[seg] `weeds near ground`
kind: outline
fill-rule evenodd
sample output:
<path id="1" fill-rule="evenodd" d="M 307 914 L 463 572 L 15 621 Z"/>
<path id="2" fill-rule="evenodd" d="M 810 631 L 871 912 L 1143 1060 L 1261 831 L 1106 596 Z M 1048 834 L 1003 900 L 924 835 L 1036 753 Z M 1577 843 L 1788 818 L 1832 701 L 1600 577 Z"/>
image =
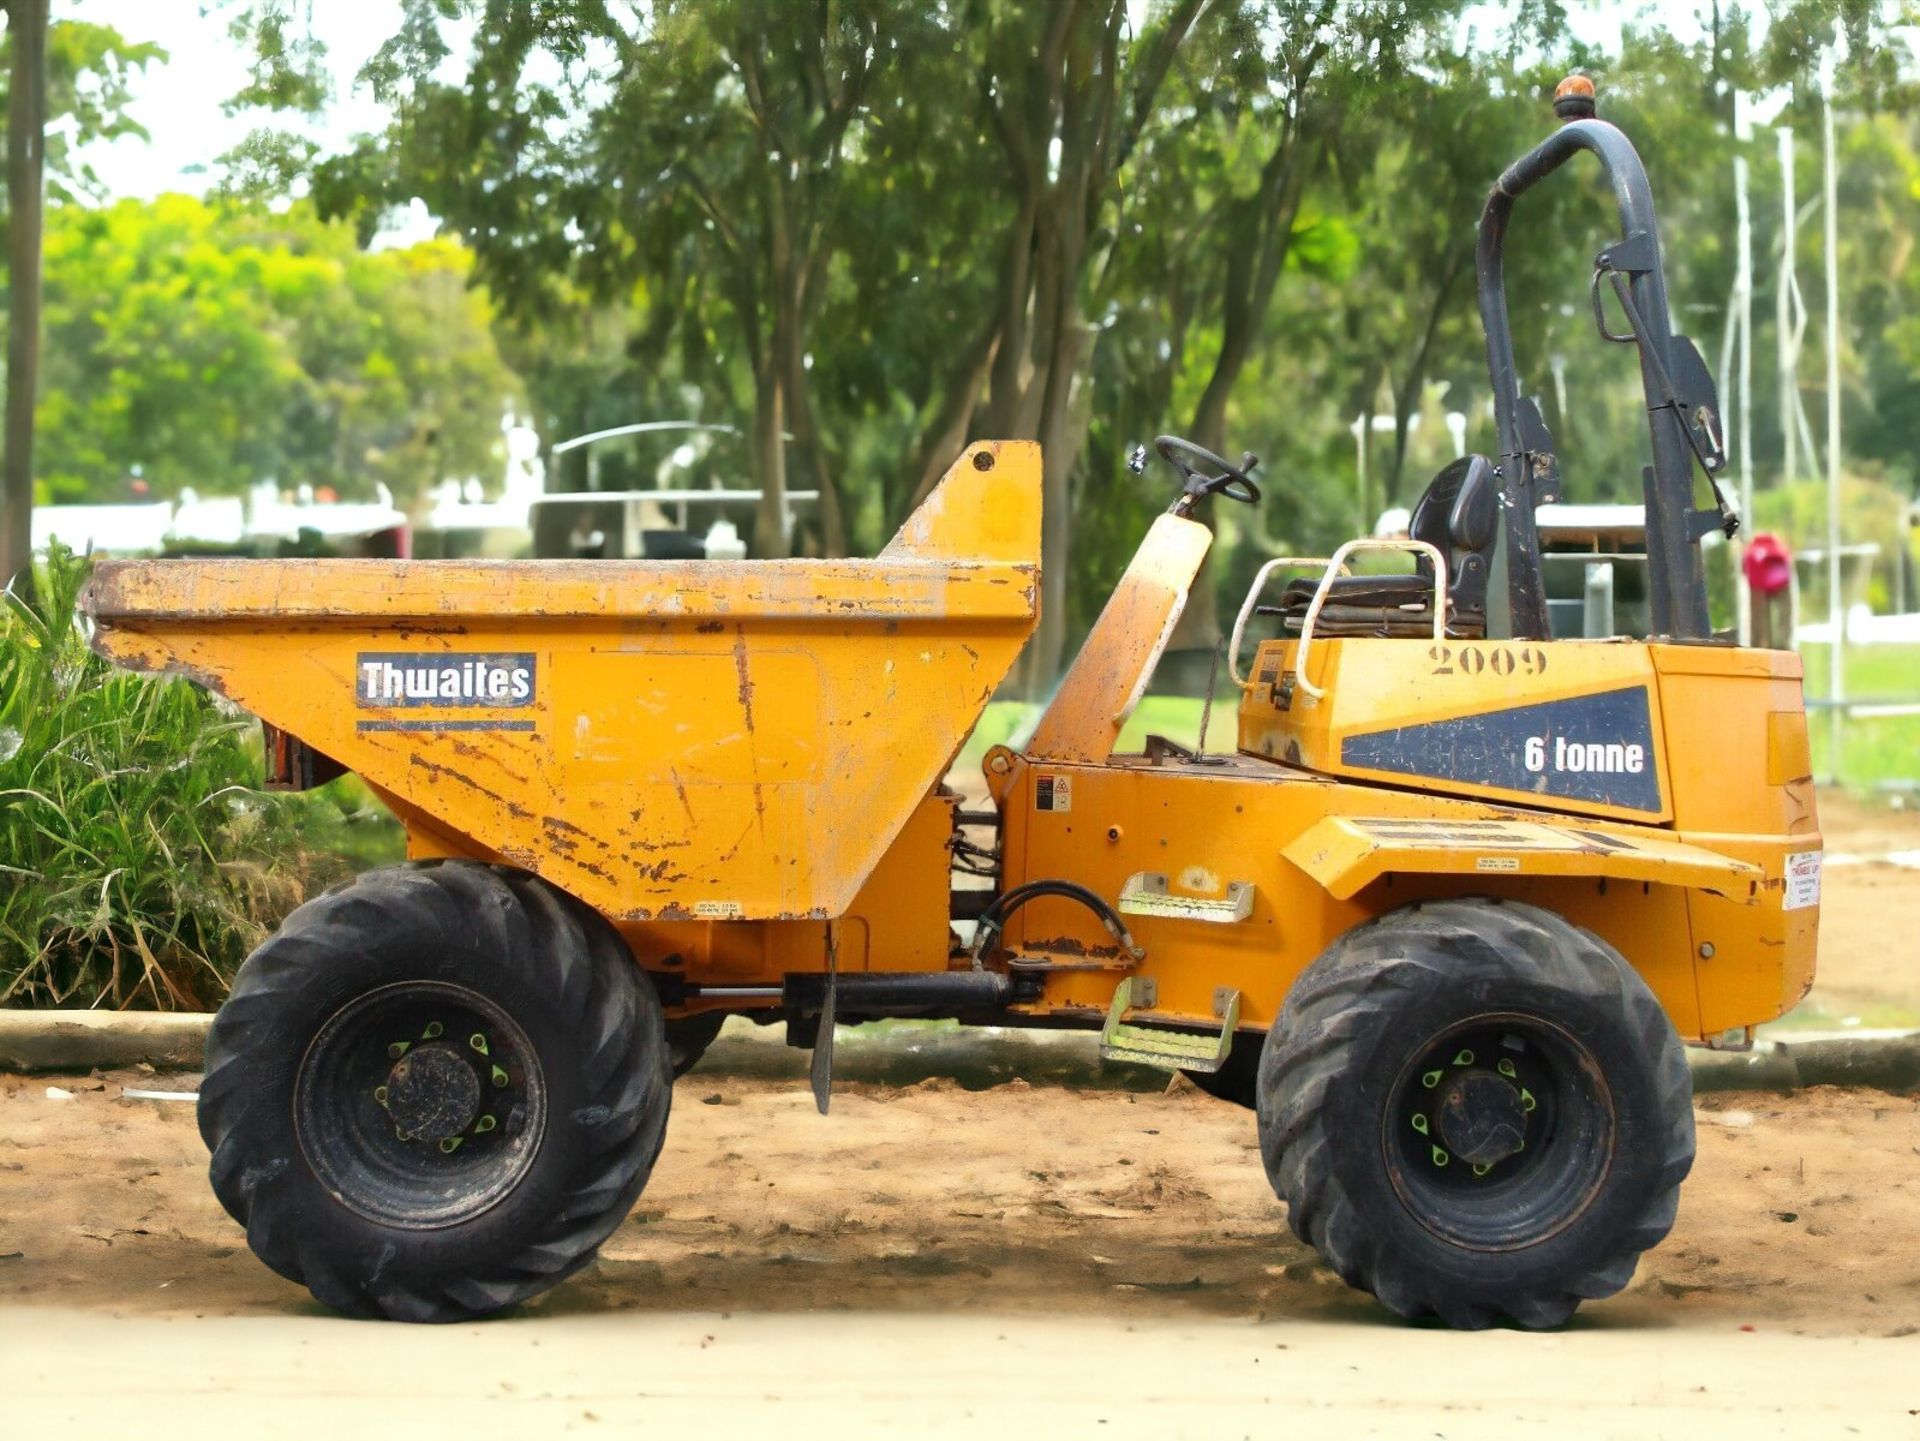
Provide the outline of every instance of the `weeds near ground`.
<path id="1" fill-rule="evenodd" d="M 252 723 L 185 680 L 130 675 L 92 654 L 76 604 L 90 566 L 57 545 L 37 572 L 31 600 L 9 593 L 0 614 L 0 1004 L 198 1009 L 217 1004 L 240 960 L 314 883 L 345 874 L 348 867 L 311 849 L 314 801 L 261 794 Z"/>

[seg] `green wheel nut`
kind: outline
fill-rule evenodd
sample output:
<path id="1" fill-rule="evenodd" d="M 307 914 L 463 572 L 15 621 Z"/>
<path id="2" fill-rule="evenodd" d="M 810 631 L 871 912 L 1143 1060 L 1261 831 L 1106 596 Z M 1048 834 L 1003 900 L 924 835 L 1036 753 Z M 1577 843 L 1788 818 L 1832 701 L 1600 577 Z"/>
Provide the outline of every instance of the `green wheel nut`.
<path id="1" fill-rule="evenodd" d="M 474 1127 L 474 1134 L 485 1134 L 495 1129 L 498 1123 L 496 1118 L 490 1114 L 480 1116 Z"/>
<path id="2" fill-rule="evenodd" d="M 1465 1067 L 1473 1065 L 1475 1058 L 1474 1053 L 1469 1049 L 1462 1049 L 1457 1053 L 1452 1062 L 1453 1066 Z"/>
<path id="3" fill-rule="evenodd" d="M 406 1041 L 401 1041 L 389 1044 L 387 1052 L 391 1059 L 397 1059 L 401 1057 L 410 1049 L 411 1043 Z"/>
<path id="4" fill-rule="evenodd" d="M 1491 1169 L 1491 1163 L 1475 1163 L 1472 1167 L 1472 1174 L 1476 1177 L 1484 1177 Z"/>
<path id="5" fill-rule="evenodd" d="M 1530 1113 L 1536 1109 L 1537 1103 L 1536 1099 L 1528 1089 L 1521 1087 L 1521 1104 L 1524 1112 Z"/>
<path id="6" fill-rule="evenodd" d="M 388 1105 L 389 1097 L 388 1086 L 382 1085 L 375 1088 L 373 1095 L 377 1103 L 383 1107 Z"/>
<path id="7" fill-rule="evenodd" d="M 1450 1158 L 1447 1152 L 1436 1144 L 1431 1149 L 1432 1162 L 1438 1167 L 1445 1167 L 1449 1162 Z"/>
<path id="8" fill-rule="evenodd" d="M 431 1040 L 439 1038 L 444 1032 L 444 1025 L 438 1020 L 427 1024 L 422 1033 L 422 1040 Z"/>
<path id="9" fill-rule="evenodd" d="M 1422 1086 L 1428 1090 L 1436 1088 L 1442 1079 L 1444 1073 L 1440 1068 L 1424 1073 L 1422 1077 Z"/>
<path id="10" fill-rule="evenodd" d="M 444 1154 L 450 1154 L 459 1148 L 462 1143 L 463 1138 L 457 1135 L 444 1138 L 438 1143 L 440 1151 Z"/>
<path id="11" fill-rule="evenodd" d="M 1517 1071 L 1511 1059 L 1502 1058 L 1497 1063 L 1496 1070 L 1504 1077 L 1512 1079 L 1517 1078 Z"/>
<path id="12" fill-rule="evenodd" d="M 1413 1129 L 1424 1136 L 1429 1133 L 1429 1125 L 1428 1118 L 1422 1113 L 1415 1113 L 1411 1119 Z"/>
<path id="13" fill-rule="evenodd" d="M 493 1086 L 497 1088 L 502 1088 L 508 1085 L 510 1079 L 506 1070 L 496 1063 L 491 1068 L 491 1078 Z"/>
<path id="14" fill-rule="evenodd" d="M 469 1038 L 469 1045 L 471 1049 L 482 1055 L 489 1055 L 488 1043 L 483 1033 L 475 1032 Z"/>

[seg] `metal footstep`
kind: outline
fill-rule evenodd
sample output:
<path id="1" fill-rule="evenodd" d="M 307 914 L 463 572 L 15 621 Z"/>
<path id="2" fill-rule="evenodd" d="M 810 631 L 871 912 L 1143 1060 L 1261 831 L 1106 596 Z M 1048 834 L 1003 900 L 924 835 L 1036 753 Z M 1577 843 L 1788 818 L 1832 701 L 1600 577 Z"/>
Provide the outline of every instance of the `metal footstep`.
<path id="1" fill-rule="evenodd" d="M 1229 1054 L 1239 1016 L 1240 992 L 1224 987 L 1216 992 L 1214 1009 L 1223 1024 L 1218 1035 L 1127 1023 L 1124 1016 L 1135 1007 L 1136 981 L 1142 984 L 1141 1002 L 1153 1005 L 1155 985 L 1150 978 L 1129 977 L 1122 980 L 1117 988 L 1099 1040 L 1102 1060 L 1116 1060 L 1144 1064 L 1171 1070 L 1218 1071 Z"/>
<path id="2" fill-rule="evenodd" d="M 1255 889 L 1251 882 L 1235 881 L 1228 883 L 1225 896 L 1219 899 L 1172 894 L 1168 877 L 1163 873 L 1139 872 L 1129 877 L 1119 899 L 1118 909 L 1122 914 L 1139 915 L 1230 924 L 1247 920 L 1251 915 Z"/>

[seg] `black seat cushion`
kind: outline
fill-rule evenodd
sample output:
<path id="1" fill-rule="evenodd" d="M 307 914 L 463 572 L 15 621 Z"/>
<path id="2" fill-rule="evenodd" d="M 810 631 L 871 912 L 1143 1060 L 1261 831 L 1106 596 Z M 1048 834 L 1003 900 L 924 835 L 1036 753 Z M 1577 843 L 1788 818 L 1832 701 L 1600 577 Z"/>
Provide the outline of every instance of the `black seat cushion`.
<path id="1" fill-rule="evenodd" d="M 1447 630 L 1453 636 L 1485 635 L 1485 596 L 1492 549 L 1497 535 L 1498 509 L 1497 472 L 1489 458 L 1475 454 L 1453 461 L 1429 483 L 1409 521 L 1409 536 L 1432 545 L 1448 559 Z M 1319 633 L 1338 635 L 1418 636 L 1431 634 L 1434 581 L 1431 563 L 1421 555 L 1412 574 L 1335 576 L 1331 581 L 1315 628 Z M 1289 633 L 1299 633 L 1320 581 L 1318 577 L 1299 577 L 1284 589 L 1278 609 Z"/>

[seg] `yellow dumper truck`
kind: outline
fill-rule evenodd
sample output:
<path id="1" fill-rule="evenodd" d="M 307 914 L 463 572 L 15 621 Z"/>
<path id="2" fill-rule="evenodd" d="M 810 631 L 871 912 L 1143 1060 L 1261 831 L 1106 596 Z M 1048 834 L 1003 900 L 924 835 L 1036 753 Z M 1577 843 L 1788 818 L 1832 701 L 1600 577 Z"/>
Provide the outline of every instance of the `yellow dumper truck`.
<path id="1" fill-rule="evenodd" d="M 1647 181 L 1625 138 L 1591 115 L 1590 89 L 1559 102 L 1567 123 L 1500 177 L 1478 234 L 1499 454 L 1450 464 L 1425 492 L 1405 542 L 1356 542 L 1324 561 L 1279 559 L 1260 570 L 1229 649 L 1240 694 L 1237 750 L 1227 755 L 1153 736 L 1137 754 L 1115 751 L 1210 544 L 1199 515 L 1220 498 L 1255 501 L 1251 457 L 1234 462 L 1169 437 L 1159 444 L 1180 479 L 1029 739 L 984 759 L 989 804 L 970 810 L 942 781 L 1037 622 L 1042 456 L 1031 443 L 976 443 L 875 559 L 759 562 L 176 561 L 101 565 L 90 594 L 98 646 L 121 663 L 217 689 L 266 722 L 272 779 L 307 786 L 349 767 L 378 792 L 407 828 L 410 861 L 364 875 L 298 909 L 244 966 L 214 1026 L 200 1102 L 214 1188 L 256 1253 L 330 1305 L 357 1314 L 446 1321 L 496 1311 L 561 1281 L 591 1258 L 644 1187 L 666 1125 L 672 1083 L 729 1013 L 784 1018 L 792 1039 L 814 1048 L 824 1104 L 834 1023 L 890 1016 L 1097 1029 L 1103 1053 L 1190 1073 L 1254 1107 L 1265 1164 L 1297 1234 L 1398 1313 L 1472 1326 L 1554 1326 L 1585 1299 L 1618 1291 L 1673 1220 L 1677 1190 L 1694 1157 L 1686 1043 L 1739 1047 L 1811 984 L 1821 863 L 1798 661 L 1710 633 L 1698 540 L 1724 516 L 1697 505 L 1723 458 L 1706 370 L 1685 338 L 1671 335 Z M 1645 487 L 1653 639 L 1553 640 L 1547 624 L 1533 508 L 1558 492 L 1558 465 L 1538 411 L 1520 394 L 1500 277 L 1503 236 L 1516 196 L 1582 149 L 1606 167 L 1624 236 L 1599 252 L 1593 290 L 1640 353 L 1653 460 Z M 1401 575 L 1348 574 L 1354 546 L 1387 544 L 1412 556 Z"/>

